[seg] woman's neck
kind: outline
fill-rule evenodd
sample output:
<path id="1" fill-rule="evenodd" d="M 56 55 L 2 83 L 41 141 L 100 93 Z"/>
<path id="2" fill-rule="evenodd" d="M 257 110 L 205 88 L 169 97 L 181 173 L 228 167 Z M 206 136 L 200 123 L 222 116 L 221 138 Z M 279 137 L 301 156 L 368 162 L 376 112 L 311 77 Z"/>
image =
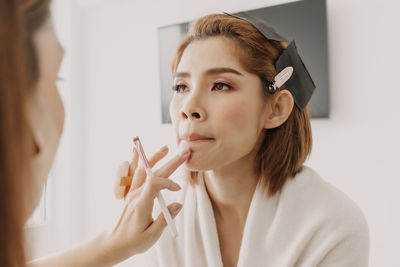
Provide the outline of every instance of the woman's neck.
<path id="1" fill-rule="evenodd" d="M 235 162 L 217 170 L 207 171 L 204 179 L 206 188 L 210 198 L 214 211 L 215 216 L 222 219 L 238 219 L 240 223 L 245 223 L 247 215 L 255 189 L 257 185 L 258 179 L 254 172 L 254 158 L 252 157 L 240 159 L 240 162 Z"/>

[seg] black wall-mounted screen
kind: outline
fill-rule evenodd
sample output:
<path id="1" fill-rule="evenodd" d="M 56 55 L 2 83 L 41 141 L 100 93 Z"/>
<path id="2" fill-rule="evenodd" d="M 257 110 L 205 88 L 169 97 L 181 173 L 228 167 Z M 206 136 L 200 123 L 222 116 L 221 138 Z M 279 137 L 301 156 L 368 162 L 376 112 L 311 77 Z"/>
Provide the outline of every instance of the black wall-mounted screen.
<path id="1" fill-rule="evenodd" d="M 329 82 L 328 59 L 327 29 L 326 6 L 325 0 L 304 0 L 302 1 L 294 2 L 252 10 L 244 10 L 255 16 L 263 18 L 270 24 L 274 26 L 277 31 L 289 41 L 295 39 L 299 53 L 311 75 L 315 83 L 316 88 L 310 104 L 310 110 L 312 118 L 329 118 Z M 172 86 L 171 64 L 172 58 L 180 42 L 187 32 L 190 22 L 187 22 L 158 28 L 159 56 L 162 116 L 162 123 L 171 123 L 169 112 L 169 103 L 173 95 Z"/>

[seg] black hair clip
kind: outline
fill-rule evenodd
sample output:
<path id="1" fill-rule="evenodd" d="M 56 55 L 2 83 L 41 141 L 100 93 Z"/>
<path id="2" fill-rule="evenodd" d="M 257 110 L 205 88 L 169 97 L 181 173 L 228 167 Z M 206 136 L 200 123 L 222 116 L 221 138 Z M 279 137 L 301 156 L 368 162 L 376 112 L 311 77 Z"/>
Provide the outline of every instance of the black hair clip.
<path id="1" fill-rule="evenodd" d="M 298 52 L 294 41 L 292 41 L 275 62 L 275 67 L 278 73 L 274 78 L 274 82 L 270 82 L 267 84 L 269 93 L 273 93 L 284 84 L 286 89 L 292 93 L 295 103 L 301 111 L 304 109 L 308 103 L 315 89 L 315 85 Z M 264 20 L 252 16 L 246 12 L 241 12 L 234 15 L 226 13 L 225 14 L 244 20 L 250 23 L 262 34 L 268 39 L 283 42 L 287 42 L 285 38 L 278 34 L 277 31 Z M 289 66 L 291 70 L 288 69 Z"/>

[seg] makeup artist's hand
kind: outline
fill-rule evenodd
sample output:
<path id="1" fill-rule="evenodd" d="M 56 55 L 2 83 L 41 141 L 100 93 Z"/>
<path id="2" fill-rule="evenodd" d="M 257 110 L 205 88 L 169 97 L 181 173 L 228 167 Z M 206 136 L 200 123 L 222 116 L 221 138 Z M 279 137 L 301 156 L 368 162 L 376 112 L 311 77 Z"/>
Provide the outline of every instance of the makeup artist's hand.
<path id="1" fill-rule="evenodd" d="M 152 215 L 154 200 L 158 192 L 163 189 L 174 191 L 180 190 L 180 186 L 168 178 L 189 156 L 190 153 L 177 155 L 155 172 L 151 179 L 146 179 L 146 172 L 143 166 L 138 166 L 138 154 L 135 149 L 131 164 L 125 161 L 119 168 L 114 190 L 115 196 L 119 199 L 125 198 L 125 207 L 119 221 L 113 231 L 109 234 L 108 238 L 111 244 L 109 253 L 116 257 L 116 262 L 121 261 L 137 253 L 143 252 L 150 248 L 158 239 L 165 228 L 167 224 L 162 212 L 157 218 L 153 219 Z M 168 148 L 164 147 L 159 151 L 149 158 L 149 164 L 152 167 L 168 154 Z M 173 218 L 178 214 L 182 206 L 180 203 L 171 203 L 168 208 Z"/>
<path id="2" fill-rule="evenodd" d="M 50 267 L 54 266 L 61 267 L 86 267 L 90 266 L 103 267 L 113 266 L 135 254 L 143 252 L 150 248 L 158 239 L 167 225 L 162 213 L 155 219 L 152 218 L 153 205 L 157 192 L 163 189 L 175 191 L 180 190 L 179 186 L 168 178 L 189 156 L 189 152 L 187 155 L 177 155 L 158 170 L 151 179 L 146 179 L 146 173 L 144 167 L 137 167 L 138 161 L 138 154 L 134 152 L 133 159 L 131 163 L 126 162 L 120 167 L 115 189 L 117 198 L 125 198 L 125 206 L 117 224 L 111 232 L 104 232 L 87 242 L 63 252 L 49 256 L 31 262 L 26 266 L 31 267 Z M 151 168 L 160 160 L 166 156 L 169 148 L 165 147 L 153 155 L 149 160 Z M 173 218 L 178 214 L 181 208 L 181 204 L 173 203 L 167 206 Z M 121 191 L 121 184 L 124 184 Z M 125 176 L 121 181 L 121 176 Z"/>

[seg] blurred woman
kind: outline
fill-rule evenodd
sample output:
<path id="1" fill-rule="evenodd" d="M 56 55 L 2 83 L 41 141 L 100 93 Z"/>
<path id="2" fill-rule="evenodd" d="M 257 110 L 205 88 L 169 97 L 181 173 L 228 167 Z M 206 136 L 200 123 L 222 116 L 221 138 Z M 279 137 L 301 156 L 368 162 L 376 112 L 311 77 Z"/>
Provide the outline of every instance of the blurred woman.
<path id="1" fill-rule="evenodd" d="M 38 203 L 57 150 L 64 123 L 64 108 L 56 84 L 57 76 L 63 56 L 63 50 L 57 39 L 49 11 L 50 0 L 27 0 L 19 1 L 5 0 L 0 2 L 0 203 L 0 227 L 2 231 L 0 238 L 0 266 L 25 266 L 24 245 L 24 223 L 30 216 Z M 137 167 L 137 153 L 134 152 L 133 161 L 129 165 L 125 175 L 134 179 L 135 187 L 130 188 L 126 198 L 125 207 L 117 224 L 114 228 L 99 235 L 90 241 L 70 250 L 32 262 L 28 266 L 111 266 L 149 248 L 158 239 L 166 225 L 163 215 L 153 219 L 152 214 L 154 198 L 159 190 L 164 189 L 175 191 L 180 189 L 178 185 L 168 179 L 172 172 L 188 158 L 188 152 L 177 155 L 158 170 L 152 179 L 147 180 L 144 167 Z M 168 153 L 168 148 L 164 147 L 150 158 L 151 166 L 155 164 Z M 168 206 L 173 218 L 179 211 L 182 206 L 176 202 Z"/>

